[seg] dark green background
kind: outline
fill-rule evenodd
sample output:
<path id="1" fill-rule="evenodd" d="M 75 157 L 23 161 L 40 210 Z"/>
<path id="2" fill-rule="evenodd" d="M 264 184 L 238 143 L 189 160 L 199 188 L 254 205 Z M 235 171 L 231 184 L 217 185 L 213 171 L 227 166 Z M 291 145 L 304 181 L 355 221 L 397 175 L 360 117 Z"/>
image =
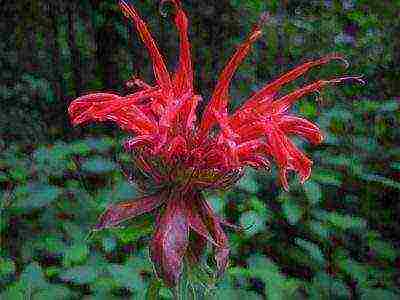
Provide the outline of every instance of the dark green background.
<path id="1" fill-rule="evenodd" d="M 400 196 L 399 102 L 400 98 L 400 1 L 257 1 L 220 0 L 216 1 L 182 1 L 191 22 L 190 30 L 197 91 L 208 99 L 219 73 L 239 42 L 243 40 L 260 14 L 267 10 L 271 16 L 264 28 L 265 33 L 236 75 L 231 90 L 233 110 L 253 92 L 278 75 L 303 62 L 337 51 L 347 57 L 351 65 L 347 71 L 335 62 L 312 71 L 287 87 L 284 92 L 320 78 L 330 78 L 339 74 L 364 75 L 366 86 L 349 83 L 324 89 L 320 94 L 304 97 L 293 110 L 320 125 L 327 137 L 322 145 L 313 148 L 297 140 L 314 161 L 313 176 L 303 187 L 293 175 L 289 192 L 284 192 L 277 182 L 276 169 L 270 173 L 249 171 L 233 191 L 206 195 L 221 216 L 248 229 L 243 232 L 228 231 L 232 249 L 231 267 L 217 284 L 198 269 L 190 280 L 197 291 L 208 299 L 400 299 Z M 129 159 L 122 151 L 120 143 L 126 135 L 111 123 L 89 125 L 83 128 L 71 128 L 66 107 L 76 97 L 92 90 L 128 92 L 123 83 L 134 74 L 153 82 L 152 68 L 148 56 L 131 23 L 124 18 L 115 1 L 2 1 L 0 13 L 0 239 L 0 299 L 136 299 L 158 297 L 169 299 L 172 295 L 154 277 L 146 249 L 153 230 L 153 217 L 149 215 L 125 223 L 123 227 L 99 232 L 89 238 L 90 229 L 109 203 L 132 199 L 138 192 L 125 181 L 119 165 Z M 147 22 L 172 70 L 177 62 L 178 38 L 171 19 L 160 17 L 157 1 L 133 1 L 135 6 Z"/>

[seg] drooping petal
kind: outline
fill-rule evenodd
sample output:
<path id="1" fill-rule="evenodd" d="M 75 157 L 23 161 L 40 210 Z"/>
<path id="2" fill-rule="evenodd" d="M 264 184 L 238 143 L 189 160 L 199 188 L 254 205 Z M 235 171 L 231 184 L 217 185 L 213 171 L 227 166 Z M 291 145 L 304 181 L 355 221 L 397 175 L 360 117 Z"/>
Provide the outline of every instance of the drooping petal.
<path id="1" fill-rule="evenodd" d="M 122 222 L 148 212 L 156 208 L 163 203 L 163 198 L 156 196 L 149 196 L 130 201 L 111 205 L 101 216 L 98 223 L 95 227 L 96 230 L 100 230 L 102 229 L 116 226 Z"/>
<path id="2" fill-rule="evenodd" d="M 277 79 L 270 83 L 266 85 L 260 90 L 250 97 L 245 103 L 242 108 L 239 108 L 239 110 L 258 104 L 271 101 L 272 99 L 271 95 L 273 95 L 284 85 L 296 79 L 304 74 L 312 68 L 318 66 L 325 64 L 333 60 L 340 60 L 345 63 L 347 69 L 348 63 L 341 55 L 333 53 L 335 54 L 328 55 L 320 59 L 313 61 L 307 62 L 301 65 L 286 73 Z"/>
<path id="3" fill-rule="evenodd" d="M 77 125 L 74 120 L 80 115 L 89 109 L 95 104 L 99 104 L 101 105 L 106 102 L 111 103 L 122 100 L 120 95 L 109 93 L 104 93 L 98 92 L 100 93 L 93 93 L 79 97 L 70 103 L 68 110 L 69 115 L 74 125 Z"/>
<path id="4" fill-rule="evenodd" d="M 298 172 L 300 178 L 300 182 L 303 183 L 309 178 L 311 174 L 311 170 L 313 163 L 304 153 L 295 146 L 295 144 L 285 137 L 284 140 L 287 149 L 291 158 L 291 162 L 290 169 L 291 169 Z"/>
<path id="5" fill-rule="evenodd" d="M 159 276 L 164 279 L 169 286 L 176 286 L 182 273 L 182 262 L 188 246 L 189 238 L 189 229 L 186 215 L 180 199 L 169 199 L 165 210 L 157 223 L 157 229 L 153 238 L 150 249 L 151 258 Z"/>
<path id="6" fill-rule="evenodd" d="M 213 126 L 217 121 L 216 114 L 223 118 L 227 118 L 228 92 L 229 85 L 236 70 L 240 64 L 248 54 L 251 49 L 252 44 L 262 35 L 261 26 L 266 21 L 266 15 L 264 14 L 261 18 L 259 23 L 254 28 L 245 42 L 240 45 L 220 75 L 216 86 L 214 90 L 210 101 L 206 108 L 201 122 L 200 129 L 203 134 L 206 134 Z M 223 130 L 228 123 L 226 121 L 225 124 L 221 126 Z"/>
<path id="7" fill-rule="evenodd" d="M 166 2 L 171 1 L 175 7 L 175 16 L 174 21 L 179 33 L 180 43 L 179 64 L 175 74 L 174 73 L 173 82 L 175 91 L 175 97 L 179 97 L 186 93 L 192 93 L 193 89 L 193 73 L 191 57 L 191 50 L 190 43 L 188 37 L 188 20 L 186 14 L 182 8 L 181 1 L 177 0 L 163 0 L 160 5 L 162 5 Z"/>
<path id="8" fill-rule="evenodd" d="M 267 129 L 266 134 L 269 146 L 270 146 L 271 155 L 274 159 L 279 169 L 280 176 L 280 180 L 285 190 L 288 190 L 288 183 L 286 175 L 289 165 L 290 157 L 283 140 L 284 136 L 282 132 L 278 129 L 272 126 Z"/>
<path id="9" fill-rule="evenodd" d="M 266 134 L 269 146 L 270 146 L 269 150 L 271 155 L 276 162 L 279 169 L 281 182 L 286 191 L 288 190 L 287 171 L 292 170 L 298 172 L 302 183 L 308 179 L 311 173 L 312 161 L 301 152 L 285 135 L 280 129 L 273 125 L 267 127 Z"/>
<path id="10" fill-rule="evenodd" d="M 136 133 L 143 134 L 156 131 L 156 126 L 140 109 L 136 104 L 139 101 L 146 98 L 159 95 L 159 90 L 156 89 L 152 90 L 143 91 L 123 97 L 114 94 L 106 93 L 94 93 L 82 96 L 74 100 L 69 107 L 69 112 L 72 122 L 75 126 L 84 123 L 91 121 L 98 121 L 100 122 L 109 120 L 117 123 L 122 129 L 135 132 Z"/>
<path id="11" fill-rule="evenodd" d="M 133 7 L 128 2 L 124 0 L 120 0 L 119 4 L 122 11 L 126 17 L 131 19 L 134 23 L 141 38 L 148 50 L 153 63 L 153 68 L 157 83 L 162 89 L 166 93 L 165 95 L 168 99 L 171 95 L 170 92 L 172 92 L 172 86 L 170 76 L 167 70 L 166 66 L 158 48 L 145 23 L 141 18 Z"/>
<path id="12" fill-rule="evenodd" d="M 285 115 L 280 118 L 279 123 L 278 122 L 279 127 L 284 133 L 289 134 L 297 135 L 302 137 L 314 144 L 318 144 L 322 142 L 323 138 L 322 132 L 321 132 L 320 128 L 311 122 L 303 118 L 287 115 Z"/>

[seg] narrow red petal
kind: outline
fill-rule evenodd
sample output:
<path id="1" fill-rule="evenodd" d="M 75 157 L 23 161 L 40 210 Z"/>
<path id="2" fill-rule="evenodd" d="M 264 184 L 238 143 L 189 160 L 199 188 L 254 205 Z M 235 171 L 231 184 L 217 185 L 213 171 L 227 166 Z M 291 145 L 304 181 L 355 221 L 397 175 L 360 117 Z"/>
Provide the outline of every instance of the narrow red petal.
<path id="1" fill-rule="evenodd" d="M 319 80 L 315 82 L 300 88 L 277 100 L 273 102 L 266 105 L 262 105 L 257 108 L 260 113 L 266 113 L 279 114 L 283 113 L 289 109 L 297 100 L 308 94 L 318 91 L 323 87 L 330 84 L 337 84 L 349 80 L 355 80 L 361 83 L 365 82 L 359 77 L 354 77 L 351 76 L 347 77 L 336 78 L 329 80 Z"/>
<path id="2" fill-rule="evenodd" d="M 303 152 L 296 147 L 294 143 L 289 140 L 288 138 L 284 137 L 283 140 L 291 158 L 289 168 L 290 169 L 298 172 L 300 179 L 301 183 L 303 183 L 309 178 L 311 174 L 311 170 L 313 163 Z"/>
<path id="3" fill-rule="evenodd" d="M 144 134 L 156 131 L 156 126 L 141 110 L 136 104 L 141 100 L 152 97 L 159 96 L 159 89 L 152 89 L 150 90 L 142 91 L 123 97 L 114 94 L 104 93 L 95 93 L 82 96 L 74 100 L 69 107 L 69 112 L 72 122 L 75 126 L 84 123 L 91 121 L 106 121 L 108 120 L 116 122 L 122 129 L 140 134 Z"/>
<path id="4" fill-rule="evenodd" d="M 98 223 L 95 228 L 97 230 L 116 226 L 122 222 L 126 220 L 130 219 L 150 211 L 156 208 L 161 205 L 163 201 L 160 197 L 153 196 L 145 197 L 130 201 L 116 204 L 112 205 L 104 212 L 100 218 Z"/>
<path id="5" fill-rule="evenodd" d="M 289 163 L 289 158 L 290 160 L 289 154 L 285 146 L 283 139 L 284 135 L 281 131 L 273 126 L 269 126 L 266 131 L 267 140 L 270 147 L 271 155 L 274 159 L 279 169 L 281 182 L 286 191 L 288 188 L 288 183 L 286 175 L 287 170 Z"/>
<path id="6" fill-rule="evenodd" d="M 304 74 L 312 68 L 318 66 L 325 64 L 333 60 L 340 60 L 344 62 L 346 67 L 348 66 L 348 63 L 341 55 L 333 53 L 335 54 L 328 55 L 320 59 L 313 61 L 307 62 L 299 66 L 288 72 L 272 82 L 263 87 L 260 91 L 257 92 L 253 95 L 247 100 L 242 108 L 254 105 L 261 102 L 268 102 L 272 99 L 271 95 L 275 94 L 282 86 L 296 79 Z"/>
<path id="7" fill-rule="evenodd" d="M 182 273 L 182 266 L 183 258 L 187 250 L 189 239 L 189 229 L 185 212 L 180 199 L 169 199 L 167 206 L 163 214 L 157 223 L 157 229 L 153 238 L 150 249 L 151 258 L 159 276 L 170 286 L 176 286 Z"/>
<path id="8" fill-rule="evenodd" d="M 120 0 L 119 4 L 122 11 L 126 17 L 134 21 L 135 25 L 142 40 L 148 49 L 151 58 L 153 63 L 153 67 L 156 78 L 157 84 L 167 93 L 166 96 L 168 96 L 168 91 L 172 91 L 172 86 L 170 76 L 168 72 L 162 56 L 144 21 L 141 18 L 133 7 L 124 0 Z"/>
<path id="9" fill-rule="evenodd" d="M 191 50 L 190 43 L 188 37 L 188 20 L 186 15 L 182 8 L 180 1 L 176 0 L 163 0 L 160 5 L 162 5 L 166 2 L 171 1 L 175 7 L 176 13 L 174 21 L 178 30 L 180 41 L 180 45 L 179 64 L 176 72 L 174 76 L 175 97 L 179 97 L 186 93 L 191 93 L 193 90 L 193 73 L 191 57 Z"/>
<path id="10" fill-rule="evenodd" d="M 122 97 L 116 94 L 108 93 L 93 93 L 85 95 L 84 95 L 76 99 L 70 103 L 68 110 L 69 115 L 74 125 L 77 125 L 74 121 L 76 118 L 87 110 L 95 103 L 102 103 L 110 101 L 119 101 Z"/>
<path id="11" fill-rule="evenodd" d="M 218 113 L 227 119 L 228 91 L 229 85 L 236 70 L 240 64 L 248 54 L 251 49 L 252 44 L 262 35 L 261 26 L 266 19 L 266 15 L 263 15 L 262 20 L 254 28 L 244 43 L 241 44 L 227 64 L 220 75 L 216 86 L 214 90 L 210 101 L 205 110 L 200 127 L 203 134 L 205 134 L 217 121 L 215 114 Z"/>
<path id="12" fill-rule="evenodd" d="M 268 143 L 270 146 L 270 151 L 272 156 L 275 160 L 279 169 L 280 173 L 280 179 L 283 186 L 288 191 L 287 171 L 292 170 L 298 172 L 300 177 L 301 182 L 306 181 L 309 177 L 311 173 L 312 161 L 301 152 L 285 135 L 280 129 L 274 126 L 268 126 L 266 132 Z"/>

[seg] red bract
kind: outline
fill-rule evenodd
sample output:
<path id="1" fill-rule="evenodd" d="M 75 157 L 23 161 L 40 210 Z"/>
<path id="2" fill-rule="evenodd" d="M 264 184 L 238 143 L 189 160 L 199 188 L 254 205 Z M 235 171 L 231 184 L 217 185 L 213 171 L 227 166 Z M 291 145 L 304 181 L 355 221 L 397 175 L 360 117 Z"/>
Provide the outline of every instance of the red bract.
<path id="1" fill-rule="evenodd" d="M 109 207 L 100 219 L 97 229 L 110 227 L 141 214 L 160 208 L 155 234 L 150 249 L 152 259 L 159 275 L 171 286 L 177 285 L 182 269 L 182 264 L 185 254 L 193 263 L 208 242 L 213 245 L 218 273 L 222 274 L 227 266 L 229 250 L 227 238 L 222 229 L 220 220 L 213 212 L 201 192 L 205 189 L 219 189 L 231 187 L 242 176 L 244 167 L 269 168 L 271 158 L 275 161 L 280 171 L 280 178 L 284 188 L 288 188 L 286 173 L 290 170 L 297 172 L 302 182 L 309 179 L 312 162 L 288 137 L 292 135 L 297 135 L 317 145 L 323 138 L 319 128 L 311 122 L 288 113 L 292 105 L 303 96 L 318 91 L 326 85 L 335 84 L 351 79 L 362 82 L 361 77 L 344 77 L 316 81 L 283 96 L 278 95 L 280 88 L 307 72 L 310 68 L 326 64 L 332 60 L 339 60 L 348 65 L 342 56 L 335 54 L 299 66 L 270 83 L 254 94 L 234 114 L 228 115 L 229 86 L 236 69 L 251 49 L 252 45 L 262 34 L 261 27 L 266 15 L 255 25 L 249 36 L 238 48 L 222 72 L 201 120 L 196 120 L 196 110 L 201 97 L 193 90 L 193 73 L 188 35 L 188 21 L 179 0 L 170 0 L 175 8 L 175 24 L 179 33 L 180 43 L 178 68 L 172 74 L 168 71 L 159 50 L 146 25 L 133 7 L 124 1 L 120 1 L 120 6 L 125 16 L 132 20 L 150 54 L 156 80 L 152 86 L 136 78 L 128 82 L 129 86 L 137 85 L 139 91 L 125 96 L 108 93 L 93 93 L 78 98 L 70 104 L 69 113 L 74 125 L 95 121 L 113 120 L 124 130 L 133 135 L 124 145 L 126 150 L 132 153 L 137 183 L 145 192 L 142 198 Z M 194 240 L 189 239 L 189 232 L 196 233 Z"/>

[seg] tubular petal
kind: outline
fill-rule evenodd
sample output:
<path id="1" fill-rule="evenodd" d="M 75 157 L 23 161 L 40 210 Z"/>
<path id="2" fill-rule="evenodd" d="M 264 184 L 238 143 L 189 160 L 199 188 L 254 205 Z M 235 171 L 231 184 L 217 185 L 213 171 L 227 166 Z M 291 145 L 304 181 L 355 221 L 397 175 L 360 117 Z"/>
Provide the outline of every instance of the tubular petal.
<path id="1" fill-rule="evenodd" d="M 309 141 L 314 144 L 318 144 L 322 142 L 323 138 L 322 132 L 321 132 L 320 128 L 311 122 L 303 118 L 288 115 L 284 115 L 280 120 L 278 124 L 280 129 L 287 134 L 291 134 L 301 136 Z"/>
<path id="2" fill-rule="evenodd" d="M 252 45 L 262 34 L 261 28 L 262 22 L 259 22 L 254 28 L 245 42 L 240 45 L 225 67 L 220 75 L 216 86 L 214 90 L 210 101 L 205 110 L 200 127 L 201 132 L 206 133 L 217 121 L 215 114 L 219 113 L 225 116 L 226 119 L 228 100 L 228 89 L 233 76 L 236 70 L 240 64 L 248 54 Z M 264 22 L 267 15 L 262 15 L 262 18 Z"/>
<path id="3" fill-rule="evenodd" d="M 156 131 L 156 126 L 141 110 L 136 104 L 139 100 L 153 96 L 159 95 L 159 90 L 148 90 L 146 91 L 141 91 L 126 97 L 121 97 L 115 94 L 99 93 L 89 94 L 75 99 L 70 105 L 69 112 L 72 122 L 75 126 L 84 123 L 91 121 L 103 121 L 110 120 L 115 122 L 122 128 L 129 131 L 133 131 L 139 134 L 148 133 Z"/>
<path id="4" fill-rule="evenodd" d="M 172 2 L 175 8 L 176 12 L 174 21 L 176 26 L 178 30 L 180 41 L 180 45 L 179 64 L 175 74 L 173 80 L 175 91 L 175 97 L 179 97 L 183 94 L 188 93 L 192 93 L 193 89 L 193 73 L 191 57 L 191 50 L 190 43 L 188 37 L 188 20 L 186 15 L 182 8 L 180 1 L 176 0 L 163 0 L 160 5 L 162 5 L 166 2 Z"/>
<path id="5" fill-rule="evenodd" d="M 265 99 L 271 99 L 271 95 L 275 93 L 284 85 L 296 79 L 311 69 L 311 68 L 325 64 L 333 60 L 339 60 L 343 62 L 347 68 L 349 64 L 345 58 L 338 54 L 334 53 L 317 60 L 308 62 L 301 65 L 288 72 L 272 82 L 272 83 L 265 85 L 261 90 L 257 92 L 246 101 L 244 107 L 252 106 L 261 101 Z"/>
<path id="6" fill-rule="evenodd" d="M 119 101 L 122 97 L 116 94 L 108 93 L 92 93 L 90 94 L 84 95 L 76 99 L 70 103 L 68 110 L 69 115 L 72 120 L 73 121 L 76 117 L 84 112 L 88 109 L 95 103 L 102 105 L 104 102 L 111 103 L 114 101 Z M 107 102 L 107 101 L 111 101 L 111 102 Z"/>
<path id="7" fill-rule="evenodd" d="M 280 114 L 285 112 L 294 104 L 296 100 L 308 94 L 318 91 L 326 85 L 331 84 L 337 84 L 349 80 L 355 80 L 361 83 L 365 83 L 359 76 L 355 77 L 348 76 L 346 77 L 336 78 L 329 80 L 319 80 L 315 82 L 298 89 L 291 93 L 275 101 L 268 105 L 262 105 L 258 108 L 260 113 L 266 113 L 264 112 L 275 114 Z"/>
<path id="8" fill-rule="evenodd" d="M 288 183 L 286 175 L 287 170 L 292 170 L 298 172 L 302 183 L 306 181 L 309 177 L 311 173 L 312 161 L 301 152 L 284 134 L 280 129 L 273 126 L 270 126 L 266 131 L 268 142 L 270 146 L 271 155 L 275 160 L 279 168 L 280 172 L 280 177 L 283 187 L 288 191 Z"/>
<path id="9" fill-rule="evenodd" d="M 163 59 L 158 48 L 147 27 L 144 21 L 140 17 L 134 8 L 125 1 L 124 0 L 120 0 L 119 4 L 124 15 L 134 21 L 137 29 L 142 40 L 148 49 L 150 55 L 153 63 L 153 67 L 156 78 L 157 84 L 167 93 L 166 96 L 170 96 L 169 93 L 172 89 L 171 80 L 165 64 Z"/>

